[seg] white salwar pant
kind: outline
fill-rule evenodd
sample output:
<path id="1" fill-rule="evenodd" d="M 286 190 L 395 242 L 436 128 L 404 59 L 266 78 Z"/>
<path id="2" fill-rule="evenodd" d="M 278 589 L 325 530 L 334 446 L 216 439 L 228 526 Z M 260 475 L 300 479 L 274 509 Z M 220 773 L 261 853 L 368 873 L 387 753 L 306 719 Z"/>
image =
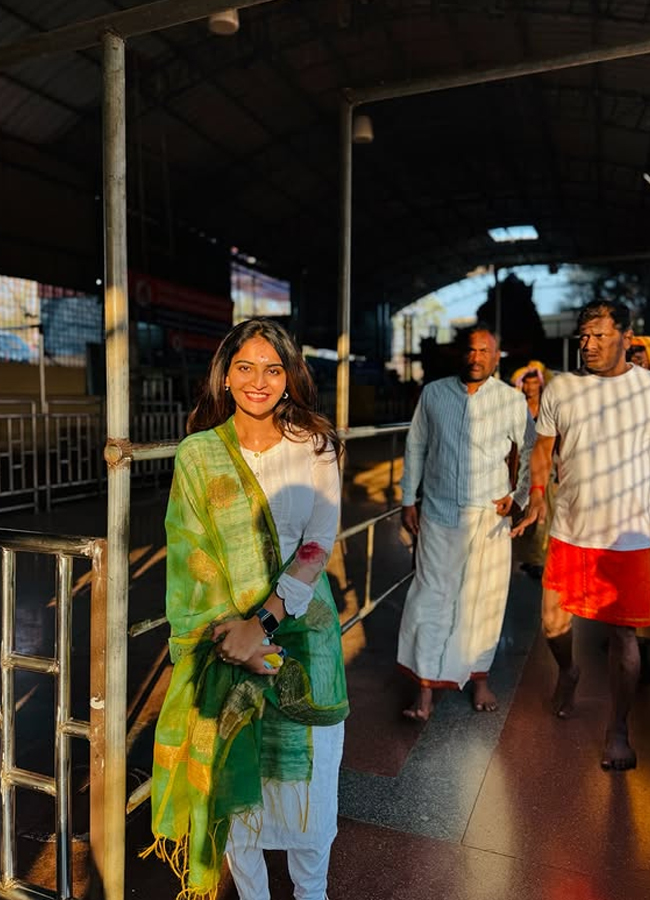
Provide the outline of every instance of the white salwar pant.
<path id="1" fill-rule="evenodd" d="M 399 632 L 398 663 L 423 681 L 463 687 L 473 673 L 487 673 L 493 661 L 502 628 L 511 572 L 511 519 L 498 516 L 494 509 L 464 508 L 458 527 L 447 527 L 421 517 L 416 554 L 415 575 L 407 595 Z"/>
<path id="2" fill-rule="evenodd" d="M 338 777 L 343 748 L 344 724 L 313 728 L 313 770 L 311 783 L 298 785 L 270 781 L 263 785 L 263 808 L 259 816 L 259 832 L 237 818 L 233 820 L 227 848 L 228 863 L 240 900 L 270 900 L 267 869 L 263 854 L 263 849 L 286 850 L 289 872 L 294 885 L 294 900 L 326 900 L 327 878 L 331 845 L 337 833 L 338 791 Z"/>

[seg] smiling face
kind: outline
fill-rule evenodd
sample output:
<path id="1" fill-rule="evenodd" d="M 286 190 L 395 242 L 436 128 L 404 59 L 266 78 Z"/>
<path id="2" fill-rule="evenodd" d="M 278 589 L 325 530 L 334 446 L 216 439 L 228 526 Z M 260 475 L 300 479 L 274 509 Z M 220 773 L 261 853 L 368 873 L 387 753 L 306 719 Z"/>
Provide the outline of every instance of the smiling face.
<path id="1" fill-rule="evenodd" d="M 271 415 L 286 388 L 287 380 L 285 370 L 279 355 L 270 343 L 260 335 L 247 340 L 234 354 L 226 376 L 225 383 L 229 388 L 238 412 L 259 419 L 263 419 Z"/>
<path id="2" fill-rule="evenodd" d="M 579 333 L 580 351 L 585 368 L 591 373 L 604 377 L 612 377 L 622 374 L 627 370 L 626 353 L 630 345 L 632 335 L 630 330 L 622 331 L 618 329 L 610 315 L 603 315 L 589 320 L 581 325 Z"/>

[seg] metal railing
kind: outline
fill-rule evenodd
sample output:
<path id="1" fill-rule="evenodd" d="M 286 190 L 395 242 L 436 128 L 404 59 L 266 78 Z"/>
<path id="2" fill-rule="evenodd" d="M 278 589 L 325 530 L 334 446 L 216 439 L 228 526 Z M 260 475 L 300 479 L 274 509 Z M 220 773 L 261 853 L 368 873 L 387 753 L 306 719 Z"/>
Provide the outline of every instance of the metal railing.
<path id="1" fill-rule="evenodd" d="M 89 739 L 91 758 L 90 848 L 97 873 L 103 873 L 105 819 L 103 811 L 104 783 L 112 779 L 110 756 L 106 754 L 105 709 L 107 701 L 104 679 L 106 620 L 106 541 L 91 538 L 54 536 L 0 529 L 3 566 L 2 597 L 2 643 L 0 647 L 1 686 L 0 719 L 2 726 L 2 769 L 0 781 L 0 800 L 3 816 L 2 843 L 0 847 L 0 893 L 14 898 L 55 896 L 44 888 L 31 886 L 16 876 L 15 788 L 27 788 L 54 796 L 56 804 L 57 898 L 72 897 L 71 841 L 70 742 L 73 737 Z M 54 656 L 47 658 L 16 653 L 16 556 L 17 552 L 54 554 L 57 558 L 57 632 Z M 17 669 L 50 674 L 57 678 L 55 752 L 55 777 L 16 768 L 15 700 L 12 677 Z M 71 718 L 70 649 L 72 645 L 71 624 L 72 558 L 84 556 L 93 560 L 91 603 L 91 685 L 90 722 L 84 722 Z M 343 633 L 356 626 L 412 577 L 412 570 L 402 574 L 377 596 L 372 596 L 377 526 L 399 514 L 398 506 L 342 530 L 336 537 L 340 544 L 366 533 L 366 559 L 363 597 L 354 613 L 342 622 Z M 387 495 L 391 497 L 398 438 L 406 432 L 408 424 L 348 429 L 341 435 L 344 442 L 383 437 L 391 438 Z M 176 440 L 161 440 L 157 443 L 130 444 L 120 448 L 136 463 L 168 461 L 170 468 L 177 445 Z M 132 625 L 128 632 L 131 639 L 163 626 L 167 621 L 161 609 L 160 614 Z M 128 796 L 124 816 L 128 815 L 149 798 L 151 782 L 147 780 Z M 51 414 L 48 426 L 57 429 L 57 416 L 72 417 L 83 427 L 85 415 L 64 412 Z M 161 434 L 148 418 L 138 434 L 149 439 Z M 164 428 L 174 427 L 184 419 L 179 410 L 166 414 Z M 151 691 L 155 685 L 159 666 L 155 666 L 152 676 L 140 687 L 139 695 Z M 35 411 L 25 419 L 39 418 Z M 88 457 L 75 464 L 85 465 Z"/>
<path id="2" fill-rule="evenodd" d="M 18 498 L 18 505 L 38 507 L 38 451 L 37 406 L 35 401 L 4 400 L 0 401 L 0 496 L 10 498 Z"/>
<path id="3" fill-rule="evenodd" d="M 412 577 L 413 573 L 412 569 L 395 581 L 377 597 L 372 598 L 372 584 L 375 550 L 375 533 L 376 525 L 393 517 L 401 512 L 401 507 L 395 507 L 376 517 L 364 521 L 341 532 L 337 537 L 337 541 L 344 541 L 360 533 L 367 532 L 366 548 L 366 570 L 363 601 L 358 611 L 340 624 L 343 635 L 344 634 L 374 611 L 377 607 Z"/>
<path id="4" fill-rule="evenodd" d="M 0 400 L 0 513 L 18 509 L 50 510 L 53 504 L 96 495 L 105 489 L 106 477 L 102 453 L 105 439 L 103 417 L 100 406 L 96 401 L 75 400 L 51 401 L 46 413 L 38 413 L 35 401 Z M 142 413 L 132 418 L 131 429 L 136 450 L 133 458 L 132 475 L 135 480 L 150 480 L 171 473 L 177 444 L 184 432 L 186 414 L 180 403 L 173 403 L 160 410 Z M 340 435 L 345 442 L 376 436 L 390 436 L 392 443 L 390 481 L 393 477 L 398 437 L 409 428 L 406 423 L 378 427 L 362 426 L 348 429 Z"/>
<path id="5" fill-rule="evenodd" d="M 104 771 L 104 714 L 105 694 L 103 681 L 106 541 L 84 537 L 68 537 L 0 529 L 0 546 L 2 553 L 2 635 L 0 647 L 0 720 L 2 727 L 0 797 L 2 812 L 2 837 L 0 849 L 0 890 L 4 896 L 19 898 L 55 895 L 20 880 L 16 870 L 17 851 L 15 794 L 17 787 L 54 796 L 56 808 L 56 897 L 72 898 L 72 862 L 71 739 L 78 738 L 89 740 L 91 747 L 90 847 L 95 861 L 103 859 L 103 829 L 96 824 L 103 807 L 104 777 L 110 778 L 112 773 Z M 16 553 L 47 554 L 56 556 L 56 625 L 54 655 L 49 657 L 19 653 L 16 648 Z M 56 680 L 55 732 L 53 736 L 55 752 L 55 775 L 51 776 L 17 767 L 14 675 L 17 670 L 52 675 Z M 92 560 L 90 721 L 81 721 L 71 716 L 72 578 L 72 561 L 77 556 Z"/>
<path id="6" fill-rule="evenodd" d="M 105 490 L 106 478 L 103 450 L 105 439 L 104 417 L 97 402 L 73 401 L 50 402 L 46 413 L 37 412 L 37 403 L 0 400 L 0 512 L 19 509 L 50 510 L 53 504 L 95 495 Z M 134 416 L 131 425 L 133 438 L 141 444 L 179 441 L 184 431 L 185 414 L 180 403 Z M 132 466 L 135 481 L 156 478 L 173 470 L 171 457 L 143 459 Z"/>

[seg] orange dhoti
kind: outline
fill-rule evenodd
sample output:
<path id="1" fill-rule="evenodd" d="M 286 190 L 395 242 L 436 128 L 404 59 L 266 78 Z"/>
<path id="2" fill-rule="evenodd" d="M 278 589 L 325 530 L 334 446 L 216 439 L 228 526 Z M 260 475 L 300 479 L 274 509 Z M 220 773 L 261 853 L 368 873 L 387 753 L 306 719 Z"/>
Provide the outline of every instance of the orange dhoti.
<path id="1" fill-rule="evenodd" d="M 543 578 L 543 586 L 558 593 L 560 597 L 560 606 L 566 611 L 579 616 L 615 625 L 635 627 L 650 625 L 650 549 L 624 551 L 579 547 L 551 537 Z"/>

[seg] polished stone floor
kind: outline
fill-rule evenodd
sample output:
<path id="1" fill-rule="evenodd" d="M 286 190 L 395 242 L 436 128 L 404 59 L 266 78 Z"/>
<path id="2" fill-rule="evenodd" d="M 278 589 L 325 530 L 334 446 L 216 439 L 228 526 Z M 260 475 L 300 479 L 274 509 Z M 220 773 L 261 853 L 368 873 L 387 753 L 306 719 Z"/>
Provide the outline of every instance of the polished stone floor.
<path id="1" fill-rule="evenodd" d="M 340 784 L 340 828 L 332 853 L 329 896 L 334 900 L 646 900 L 650 895 L 650 686 L 640 685 L 632 716 L 632 735 L 639 757 L 639 768 L 627 774 L 604 774 L 599 767 L 599 753 L 607 712 L 606 653 L 602 628 L 584 621 L 576 627 L 577 651 L 583 671 L 575 716 L 566 722 L 555 719 L 548 710 L 554 670 L 538 631 L 539 583 L 514 570 L 506 621 L 492 677 L 501 705 L 494 714 L 473 712 L 468 693 L 447 693 L 427 725 L 415 725 L 399 715 L 412 689 L 396 672 L 394 662 L 403 588 L 344 637 L 351 704 Z M 159 614 L 163 601 L 163 491 L 133 494 L 131 621 Z M 133 787 L 145 776 L 151 752 L 151 730 L 165 681 L 164 633 L 156 632 L 133 643 L 130 654 L 130 698 L 157 673 L 141 701 L 132 703 L 129 720 L 129 778 Z M 52 684 L 43 676 L 24 675 L 17 678 L 19 763 L 52 772 L 51 750 L 42 736 L 52 727 Z M 19 568 L 18 636 L 21 649 L 42 653 L 51 642 L 53 571 L 47 560 L 24 562 Z M 47 887 L 53 884 L 52 811 L 19 799 L 19 875 Z M 176 883 L 165 867 L 153 859 L 139 860 L 136 852 L 149 841 L 146 805 L 129 818 L 127 829 L 127 899 L 175 898 Z M 49 516 L 16 513 L 0 516 L 0 526 L 69 533 L 101 534 L 103 502 L 90 500 L 56 508 Z M 363 587 L 363 537 L 340 547 L 333 560 L 332 579 L 341 610 L 354 611 Z M 82 568 L 75 575 L 75 715 L 86 718 L 88 591 Z M 75 757 L 75 896 L 87 891 L 87 810 L 84 805 L 84 749 Z M 409 551 L 396 522 L 384 526 L 373 581 L 378 591 L 409 566 Z M 359 465 L 351 474 L 350 521 L 379 510 L 387 499 L 366 469 Z M 273 900 L 290 900 L 292 894 L 282 853 L 269 855 Z M 227 879 L 219 898 L 234 900 L 237 895 Z"/>

